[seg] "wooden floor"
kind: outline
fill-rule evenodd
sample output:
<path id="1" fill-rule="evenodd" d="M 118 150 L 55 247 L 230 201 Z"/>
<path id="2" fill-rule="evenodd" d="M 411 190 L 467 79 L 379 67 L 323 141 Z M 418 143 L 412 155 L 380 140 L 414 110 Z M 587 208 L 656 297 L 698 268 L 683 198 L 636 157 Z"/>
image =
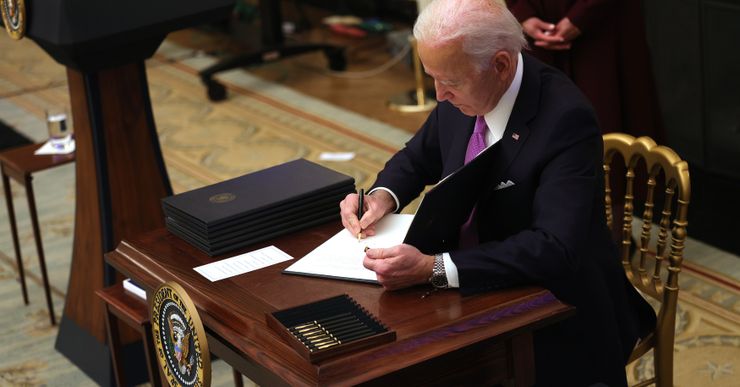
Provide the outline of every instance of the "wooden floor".
<path id="1" fill-rule="evenodd" d="M 384 35 L 370 36 L 362 39 L 343 37 L 330 32 L 320 25 L 303 34 L 288 37 L 288 44 L 298 44 L 307 42 L 320 43 L 329 43 L 346 47 L 347 71 L 339 73 L 331 73 L 326 59 L 320 51 L 284 59 L 255 67 L 247 68 L 251 73 L 335 105 L 414 133 L 424 121 L 428 113 L 401 113 L 388 109 L 387 102 L 390 97 L 412 90 L 414 86 L 414 78 L 408 57 L 385 71 L 373 76 L 366 76 L 367 72 L 377 68 L 391 59 L 391 54 Z M 232 55 L 239 52 L 249 52 L 257 45 L 246 39 L 235 39 L 232 34 L 201 29 L 189 29 L 170 34 L 168 38 L 175 43 L 220 56 Z M 243 35 L 250 35 L 249 30 Z"/>

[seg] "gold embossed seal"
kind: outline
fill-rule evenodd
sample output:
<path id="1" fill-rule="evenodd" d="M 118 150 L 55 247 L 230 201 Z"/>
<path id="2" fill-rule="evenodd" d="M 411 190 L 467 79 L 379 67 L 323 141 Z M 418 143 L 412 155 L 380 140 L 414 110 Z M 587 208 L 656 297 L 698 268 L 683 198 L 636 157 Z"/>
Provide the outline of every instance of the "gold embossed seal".
<path id="1" fill-rule="evenodd" d="M 152 296 L 150 301 L 153 339 L 156 353 L 162 374 L 170 386 L 186 386 L 209 387 L 211 383 L 211 371 L 210 356 L 205 331 L 194 304 L 185 291 L 178 283 L 168 282 L 160 286 Z"/>
<path id="2" fill-rule="evenodd" d="M 211 196 L 209 199 L 210 202 L 216 204 L 221 204 L 226 203 L 232 201 L 236 198 L 236 194 L 225 192 L 227 193 L 221 193 Z"/>
<path id="3" fill-rule="evenodd" d="M 26 17 L 25 0 L 0 0 L 0 2 L 3 23 L 9 35 L 14 39 L 19 40 L 25 35 L 26 25 Z"/>

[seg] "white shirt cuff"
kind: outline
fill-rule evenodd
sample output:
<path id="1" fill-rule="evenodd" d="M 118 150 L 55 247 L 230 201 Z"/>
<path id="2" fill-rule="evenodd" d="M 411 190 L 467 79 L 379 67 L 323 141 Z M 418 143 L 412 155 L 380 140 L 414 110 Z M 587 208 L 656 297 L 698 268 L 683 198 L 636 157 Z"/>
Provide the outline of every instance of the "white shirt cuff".
<path id="1" fill-rule="evenodd" d="M 457 267 L 451 259 L 451 257 L 449 253 L 446 252 L 442 254 L 444 263 L 445 270 L 449 287 L 452 288 L 458 288 L 460 287 Z"/>
<path id="2" fill-rule="evenodd" d="M 387 192 L 391 195 L 395 202 L 395 207 L 394 211 L 391 212 L 394 213 L 398 211 L 400 206 L 400 203 L 396 195 L 389 189 L 385 187 L 377 187 L 367 193 L 369 195 L 378 190 L 382 190 Z"/>

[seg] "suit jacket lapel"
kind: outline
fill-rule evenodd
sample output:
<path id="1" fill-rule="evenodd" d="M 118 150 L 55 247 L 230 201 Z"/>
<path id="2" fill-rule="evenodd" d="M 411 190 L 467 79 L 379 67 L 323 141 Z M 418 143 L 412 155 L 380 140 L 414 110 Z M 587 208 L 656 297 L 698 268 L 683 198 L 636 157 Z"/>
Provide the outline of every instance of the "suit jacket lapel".
<path id="1" fill-rule="evenodd" d="M 491 164 L 491 189 L 504 179 L 507 170 L 525 144 L 530 132 L 528 124 L 538 111 L 540 87 L 539 69 L 529 55 L 523 54 L 524 66 L 521 86 L 502 138 L 497 144 L 495 161 Z"/>
<path id="2" fill-rule="evenodd" d="M 442 177 L 445 177 L 463 166 L 468 143 L 474 129 L 475 121 L 475 117 L 466 116 L 460 113 L 460 118 L 455 125 L 461 128 L 455 130 L 456 135 L 454 137 L 450 146 L 449 157 L 445 165 Z"/>

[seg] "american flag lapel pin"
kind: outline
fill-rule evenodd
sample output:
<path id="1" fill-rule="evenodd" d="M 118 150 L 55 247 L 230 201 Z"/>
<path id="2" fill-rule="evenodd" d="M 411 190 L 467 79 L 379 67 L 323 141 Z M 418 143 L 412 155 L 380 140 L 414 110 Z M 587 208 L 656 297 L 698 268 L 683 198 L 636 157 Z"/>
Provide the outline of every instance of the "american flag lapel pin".
<path id="1" fill-rule="evenodd" d="M 512 134 L 512 138 L 516 141 L 518 141 L 520 136 L 519 135 L 519 134 L 515 132 L 515 133 Z"/>

